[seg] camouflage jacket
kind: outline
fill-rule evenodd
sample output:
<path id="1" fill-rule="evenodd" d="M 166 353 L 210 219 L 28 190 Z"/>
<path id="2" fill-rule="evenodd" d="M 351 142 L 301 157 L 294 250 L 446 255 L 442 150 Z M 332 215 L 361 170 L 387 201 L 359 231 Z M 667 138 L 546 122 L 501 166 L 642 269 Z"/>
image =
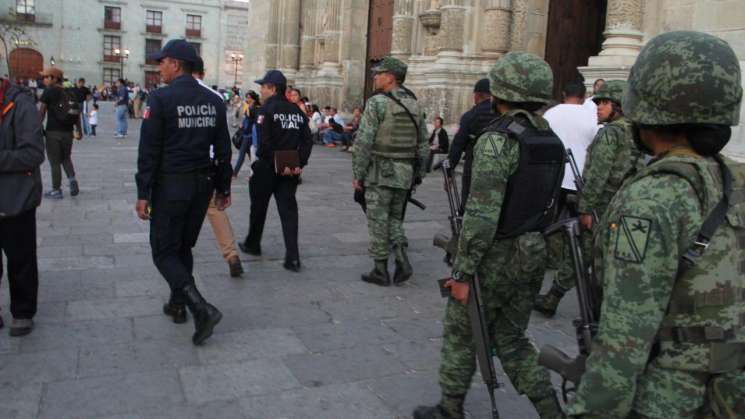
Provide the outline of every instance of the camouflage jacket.
<path id="1" fill-rule="evenodd" d="M 630 123 L 623 117 L 613 121 L 599 131 L 588 148 L 586 160 L 583 171 L 584 187 L 580 194 L 578 207 L 580 213 L 590 213 L 595 210 L 599 218 L 603 215 L 608 205 L 625 178 L 634 174 L 643 167 L 644 160 L 633 141 Z"/>
<path id="2" fill-rule="evenodd" d="M 626 418 L 635 406 L 635 394 L 649 362 L 663 361 L 667 365 L 688 365 L 695 371 L 701 361 L 694 359 L 704 345 L 685 344 L 687 350 L 667 352 L 664 359 L 650 358 L 659 331 L 667 312 L 676 281 L 680 256 L 686 251 L 696 237 L 705 219 L 722 196 L 721 175 L 717 164 L 713 159 L 697 156 L 691 149 L 679 148 L 671 151 L 626 181 L 612 200 L 595 239 L 596 258 L 593 262 L 603 293 L 599 329 L 576 397 L 568 406 L 568 414 L 573 417 L 592 418 Z M 653 167 L 663 161 L 693 164 L 700 175 L 704 190 L 697 191 L 689 181 L 676 174 L 659 172 Z"/>
<path id="3" fill-rule="evenodd" d="M 459 240 L 457 256 L 452 270 L 475 276 L 483 258 L 494 243 L 499 224 L 501 211 L 509 178 L 518 168 L 520 153 L 519 141 L 503 134 L 494 132 L 487 132 L 479 137 L 473 150 L 472 180 L 470 193 L 466 204 L 462 230 Z M 519 119 L 524 118 L 535 127 L 542 129 L 549 129 L 548 122 L 541 117 L 521 110 L 514 110 L 503 114 L 507 116 L 515 116 Z M 529 233 L 507 240 L 518 240 L 527 237 L 543 240 L 542 235 L 535 233 Z"/>
<path id="4" fill-rule="evenodd" d="M 424 115 L 420 114 L 418 119 L 419 133 L 417 141 L 417 152 L 419 161 L 418 168 L 418 173 L 414 174 L 414 168 L 410 160 L 397 160 L 378 157 L 373 155 L 373 146 L 379 126 L 388 115 L 386 115 L 387 102 L 391 100 L 383 94 L 377 94 L 368 99 L 360 123 L 355 139 L 353 159 L 353 174 L 355 179 L 367 185 L 377 185 L 400 189 L 410 189 L 415 175 L 423 179 L 426 168 L 426 162 L 429 156 L 428 135 Z M 406 97 L 407 93 L 400 87 L 391 92 L 396 98 Z M 383 176 L 380 172 L 387 172 L 391 174 Z"/>

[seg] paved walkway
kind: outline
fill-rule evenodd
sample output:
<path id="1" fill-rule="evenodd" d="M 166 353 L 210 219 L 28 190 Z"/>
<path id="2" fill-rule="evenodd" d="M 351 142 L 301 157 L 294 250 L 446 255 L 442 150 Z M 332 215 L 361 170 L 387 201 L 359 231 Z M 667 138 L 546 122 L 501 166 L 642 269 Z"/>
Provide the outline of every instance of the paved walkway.
<path id="1" fill-rule="evenodd" d="M 351 197 L 351 154 L 316 146 L 299 191 L 302 273 L 289 273 L 281 267 L 284 250 L 276 208 L 271 205 L 261 258 L 244 257 L 245 279 L 231 279 L 217 249 L 210 226 L 206 222 L 195 251 L 197 281 L 202 292 L 224 312 L 224 319 L 205 346 L 196 348 L 190 342 L 193 324 L 174 325 L 160 312 L 169 290 L 153 266 L 148 247 L 148 226 L 134 215 L 136 155 L 140 125 L 131 121 L 128 139 L 113 139 L 113 112 L 109 103 L 101 105 L 99 135 L 75 144 L 73 156 L 81 186 L 80 196 L 59 201 L 45 200 L 38 211 L 40 282 L 39 311 L 34 332 L 25 338 L 10 338 L 4 330 L 0 337 L 0 418 L 87 419 L 222 418 L 266 419 L 283 418 L 346 419 L 407 418 L 416 405 L 436 402 L 440 393 L 437 382 L 444 302 L 440 297 L 435 280 L 448 274 L 441 252 L 430 245 L 433 234 L 447 229 L 447 207 L 439 176 L 428 177 L 415 195 L 429 207 L 425 212 L 410 208 L 406 224 L 415 276 L 403 287 L 381 288 L 360 282 L 358 275 L 372 265 L 366 254 L 367 234 L 364 216 Z M 569 297 L 553 322 L 535 315 L 529 332 L 541 343 L 549 342 L 571 349 L 574 345 L 570 321 L 577 304 Z M 246 233 L 250 210 L 245 172 L 233 187 L 233 206 L 228 210 L 239 241 Z M 537 418 L 529 404 L 508 385 L 497 393 L 502 418 Z M 487 394 L 477 375 L 466 405 L 471 418 L 490 418 Z M 3 316 L 9 321 L 7 280 L 0 290 Z M 43 165 L 45 188 L 50 184 L 48 163 Z"/>

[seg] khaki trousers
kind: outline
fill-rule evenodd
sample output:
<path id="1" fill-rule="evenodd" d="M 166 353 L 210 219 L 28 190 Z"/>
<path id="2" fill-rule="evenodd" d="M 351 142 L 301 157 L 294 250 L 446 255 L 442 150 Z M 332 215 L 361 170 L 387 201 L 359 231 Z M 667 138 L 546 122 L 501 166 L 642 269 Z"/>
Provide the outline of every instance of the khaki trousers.
<path id="1" fill-rule="evenodd" d="M 230 221 L 226 212 L 218 210 L 215 204 L 214 195 L 210 201 L 207 213 L 207 217 L 212 227 L 217 243 L 218 247 L 222 254 L 226 262 L 233 257 L 239 257 L 236 249 L 233 230 Z"/>

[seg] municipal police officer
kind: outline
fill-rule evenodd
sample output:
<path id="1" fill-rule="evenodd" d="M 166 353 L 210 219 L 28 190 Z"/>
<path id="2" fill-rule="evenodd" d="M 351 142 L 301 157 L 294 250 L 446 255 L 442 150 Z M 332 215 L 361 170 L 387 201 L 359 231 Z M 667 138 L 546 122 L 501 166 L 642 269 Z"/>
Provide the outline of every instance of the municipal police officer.
<path id="1" fill-rule="evenodd" d="M 258 159 L 252 164 L 253 174 L 250 179 L 249 184 L 251 207 L 249 232 L 245 240 L 239 246 L 243 252 L 255 255 L 261 255 L 261 241 L 269 202 L 272 195 L 274 195 L 281 221 L 286 251 L 285 256 L 284 268 L 297 273 L 300 269 L 298 242 L 298 208 L 295 196 L 302 169 L 308 162 L 312 148 L 312 140 L 307 117 L 296 105 L 289 102 L 285 96 L 287 81 L 283 73 L 277 70 L 269 70 L 264 78 L 254 81 L 262 87 L 260 91 L 264 105 L 258 112 L 256 124 L 259 140 L 257 154 Z M 277 173 L 274 161 L 275 151 L 296 150 L 300 167 Z"/>
<path id="2" fill-rule="evenodd" d="M 158 61 L 162 80 L 169 85 L 151 93 L 143 116 L 136 178 L 138 193 L 136 212 L 142 220 L 150 219 L 150 242 L 155 265 L 171 287 L 171 298 L 164 308 L 164 313 L 172 317 L 175 323 L 186 322 L 185 306 L 189 307 L 195 322 L 194 344 L 199 345 L 209 337 L 222 316 L 216 308 L 204 300 L 194 284 L 192 249 L 197 240 L 213 192 L 216 205 L 221 211 L 230 205 L 230 186 L 232 171 L 230 164 L 230 140 L 227 126 L 225 105 L 212 93 L 200 86 L 191 74 L 198 57 L 193 47 L 183 40 L 170 40 L 161 51 L 149 57 Z M 210 146 L 214 146 L 214 162 L 210 158 Z"/>

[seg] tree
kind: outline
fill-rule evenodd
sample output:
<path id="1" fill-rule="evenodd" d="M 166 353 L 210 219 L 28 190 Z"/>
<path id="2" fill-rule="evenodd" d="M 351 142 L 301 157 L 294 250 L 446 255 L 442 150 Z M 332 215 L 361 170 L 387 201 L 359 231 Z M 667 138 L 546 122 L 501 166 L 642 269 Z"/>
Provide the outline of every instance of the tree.
<path id="1" fill-rule="evenodd" d="M 7 65 L 9 78 L 13 81 L 14 77 L 13 70 L 10 64 L 10 56 L 11 48 L 22 43 L 28 45 L 35 45 L 35 43 L 26 33 L 24 28 L 15 11 L 12 11 L 6 19 L 0 20 L 0 44 L 2 44 L 4 57 Z"/>

